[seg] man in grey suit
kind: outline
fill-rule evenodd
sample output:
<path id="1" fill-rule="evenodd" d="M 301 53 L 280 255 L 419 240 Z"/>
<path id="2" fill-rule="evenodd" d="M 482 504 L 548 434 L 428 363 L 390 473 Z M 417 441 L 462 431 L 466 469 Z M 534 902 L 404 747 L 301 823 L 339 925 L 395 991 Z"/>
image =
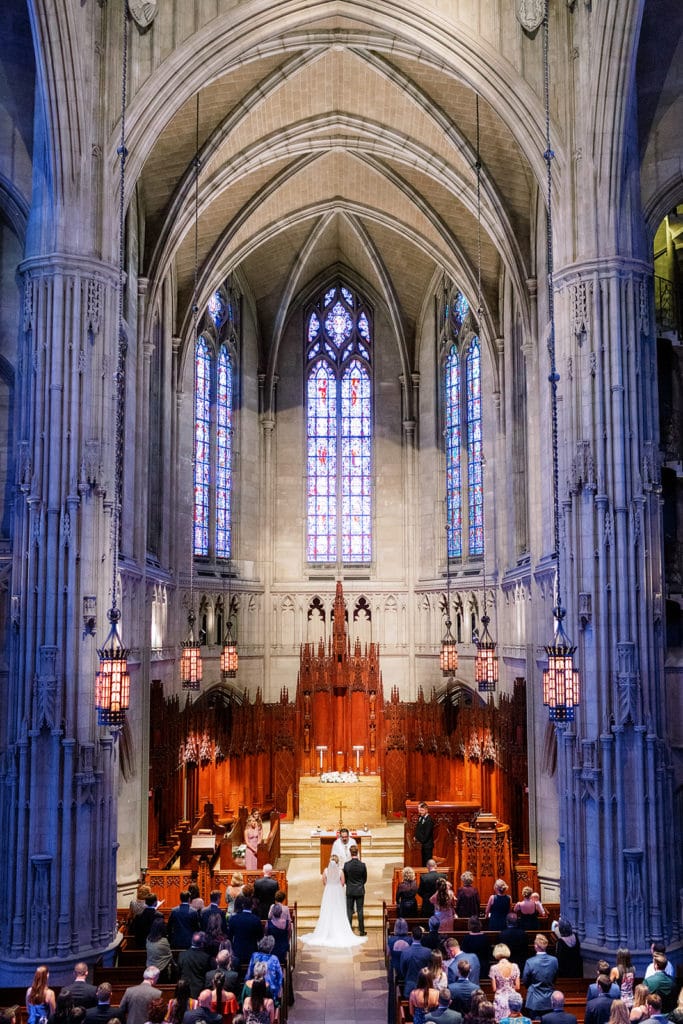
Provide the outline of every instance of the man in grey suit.
<path id="1" fill-rule="evenodd" d="M 360 861 L 358 847 L 354 845 L 350 849 L 351 857 L 343 866 L 343 870 L 346 886 L 346 899 L 348 920 L 351 926 L 355 908 L 358 918 L 359 934 L 362 936 L 366 935 L 364 924 L 364 906 L 365 884 L 367 880 L 367 867 Z"/>
<path id="2" fill-rule="evenodd" d="M 155 987 L 160 972 L 157 967 L 150 966 L 145 969 L 142 983 L 136 986 L 131 986 L 124 992 L 119 1009 L 121 1018 L 128 1024 L 144 1024 L 148 1019 L 148 1012 L 149 1004 L 162 996 L 161 990 Z"/>
<path id="3" fill-rule="evenodd" d="M 551 998 L 559 967 L 557 958 L 547 953 L 548 941 L 544 935 L 537 935 L 534 942 L 535 955 L 528 959 L 525 965 L 522 980 L 527 989 L 526 1002 L 526 1009 L 531 1017 L 543 1016 L 552 1010 Z"/>

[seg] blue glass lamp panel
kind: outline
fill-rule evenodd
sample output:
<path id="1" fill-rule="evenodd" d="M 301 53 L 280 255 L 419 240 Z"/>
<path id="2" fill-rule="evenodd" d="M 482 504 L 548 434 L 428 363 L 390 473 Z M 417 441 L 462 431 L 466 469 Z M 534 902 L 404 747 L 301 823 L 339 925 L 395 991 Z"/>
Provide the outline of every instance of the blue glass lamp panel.
<path id="1" fill-rule="evenodd" d="M 194 445 L 194 526 L 193 549 L 195 555 L 207 555 L 209 544 L 210 461 L 210 388 L 211 360 L 208 346 L 204 337 L 199 337 L 195 347 Z"/>
<path id="2" fill-rule="evenodd" d="M 226 321 L 228 310 L 224 299 L 219 291 L 215 291 L 210 298 L 207 305 L 207 310 L 216 328 L 220 328 Z"/>
<path id="3" fill-rule="evenodd" d="M 326 562 L 337 559 L 337 425 L 336 416 L 337 394 L 337 381 L 329 364 L 321 359 L 309 371 L 307 386 L 307 556 L 310 562 Z"/>
<path id="4" fill-rule="evenodd" d="M 481 366 L 480 347 L 478 338 L 474 337 L 470 343 L 466 359 L 467 444 L 469 535 L 469 555 L 481 555 L 484 549 L 484 514 L 482 458 Z"/>
<path id="5" fill-rule="evenodd" d="M 221 346 L 218 363 L 216 415 L 217 425 L 216 448 L 216 556 L 220 558 L 231 558 L 231 509 L 232 487 L 232 414 L 233 382 L 232 363 L 226 346 Z"/>
<path id="6" fill-rule="evenodd" d="M 349 562 L 366 562 L 371 560 L 371 394 L 369 373 L 359 360 L 353 360 L 344 372 L 341 383 L 341 412 L 342 434 L 341 456 L 342 498 L 342 559 Z"/>
<path id="7" fill-rule="evenodd" d="M 447 554 L 449 558 L 462 557 L 462 505 L 461 452 L 461 392 L 459 355 L 456 346 L 452 344 L 446 361 L 445 372 L 445 413 L 446 427 L 445 436 L 446 472 L 447 536 Z"/>

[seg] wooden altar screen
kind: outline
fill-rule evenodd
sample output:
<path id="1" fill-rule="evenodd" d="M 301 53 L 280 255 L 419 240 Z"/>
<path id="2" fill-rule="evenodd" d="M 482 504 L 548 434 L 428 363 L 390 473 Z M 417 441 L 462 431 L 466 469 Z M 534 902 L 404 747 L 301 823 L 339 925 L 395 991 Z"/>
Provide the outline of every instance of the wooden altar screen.
<path id="1" fill-rule="evenodd" d="M 482 901 L 485 902 L 493 891 L 493 885 L 498 878 L 506 881 L 514 896 L 512 864 L 512 845 L 509 825 L 497 823 L 493 829 L 476 828 L 463 822 L 457 825 L 457 879 L 466 869 L 472 873 Z"/>

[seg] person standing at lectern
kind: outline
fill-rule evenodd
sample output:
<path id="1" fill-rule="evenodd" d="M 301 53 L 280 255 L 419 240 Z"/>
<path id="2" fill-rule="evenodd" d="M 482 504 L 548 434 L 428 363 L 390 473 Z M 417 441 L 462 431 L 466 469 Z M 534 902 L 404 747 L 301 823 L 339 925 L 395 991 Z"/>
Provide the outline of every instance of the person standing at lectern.
<path id="1" fill-rule="evenodd" d="M 421 801 L 418 807 L 419 816 L 415 829 L 415 841 L 421 845 L 422 855 L 422 867 L 426 866 L 428 862 L 433 856 L 434 842 L 434 823 L 433 819 L 430 815 L 428 805 Z"/>
<path id="2" fill-rule="evenodd" d="M 338 857 L 340 866 L 343 866 L 351 857 L 351 849 L 350 834 L 348 828 L 341 828 L 339 834 L 332 847 L 331 854 Z"/>

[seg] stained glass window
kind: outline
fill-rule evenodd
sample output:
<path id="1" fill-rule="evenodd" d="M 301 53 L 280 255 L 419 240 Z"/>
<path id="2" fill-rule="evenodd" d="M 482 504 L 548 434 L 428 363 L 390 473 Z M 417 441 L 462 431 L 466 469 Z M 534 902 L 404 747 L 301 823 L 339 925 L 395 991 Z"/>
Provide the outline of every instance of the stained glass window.
<path id="1" fill-rule="evenodd" d="M 193 550 L 196 557 L 232 558 L 233 466 L 233 412 L 234 364 L 229 345 L 236 343 L 235 323 L 239 308 L 237 295 L 229 289 L 227 301 L 216 291 L 207 304 L 205 313 L 207 326 L 196 342 L 194 376 L 194 499 Z M 223 316 L 223 329 L 215 332 L 214 324 Z M 219 309 L 216 296 L 222 304 Z"/>
<path id="2" fill-rule="evenodd" d="M 306 327 L 307 347 L 307 557 L 310 562 L 326 563 L 333 562 L 368 563 L 372 556 L 372 451 L 371 318 L 362 300 L 343 284 L 326 290 L 307 315 Z M 320 345 L 319 326 L 324 325 L 324 344 Z"/>
<path id="3" fill-rule="evenodd" d="M 210 394 L 211 363 L 208 344 L 204 337 L 200 335 L 195 348 L 195 418 L 194 443 L 194 555 L 207 555 L 209 548 L 210 481 L 210 443 L 211 421 Z"/>
<path id="4" fill-rule="evenodd" d="M 446 464 L 448 557 L 453 558 L 462 556 L 462 504 L 461 481 L 461 398 L 459 354 L 456 345 L 452 345 L 447 358 L 445 376 L 446 430 Z"/>
<path id="5" fill-rule="evenodd" d="M 467 418 L 467 440 L 469 523 L 469 555 L 479 555 L 483 553 L 484 546 L 483 529 L 482 438 L 481 381 L 480 347 L 478 339 L 475 335 L 469 345 L 466 360 Z"/>
<path id="6" fill-rule="evenodd" d="M 482 555 L 484 550 L 484 513 L 482 461 L 481 350 L 478 336 L 471 333 L 476 324 L 467 301 L 458 291 L 446 307 L 446 332 L 444 340 L 447 353 L 444 365 L 444 378 L 447 532 L 447 553 L 449 558 Z"/>
<path id="7" fill-rule="evenodd" d="M 232 365 L 229 353 L 225 345 L 221 345 L 218 360 L 216 412 L 217 427 L 216 438 L 216 556 L 220 558 L 231 558 L 231 503 L 232 481 Z"/>

